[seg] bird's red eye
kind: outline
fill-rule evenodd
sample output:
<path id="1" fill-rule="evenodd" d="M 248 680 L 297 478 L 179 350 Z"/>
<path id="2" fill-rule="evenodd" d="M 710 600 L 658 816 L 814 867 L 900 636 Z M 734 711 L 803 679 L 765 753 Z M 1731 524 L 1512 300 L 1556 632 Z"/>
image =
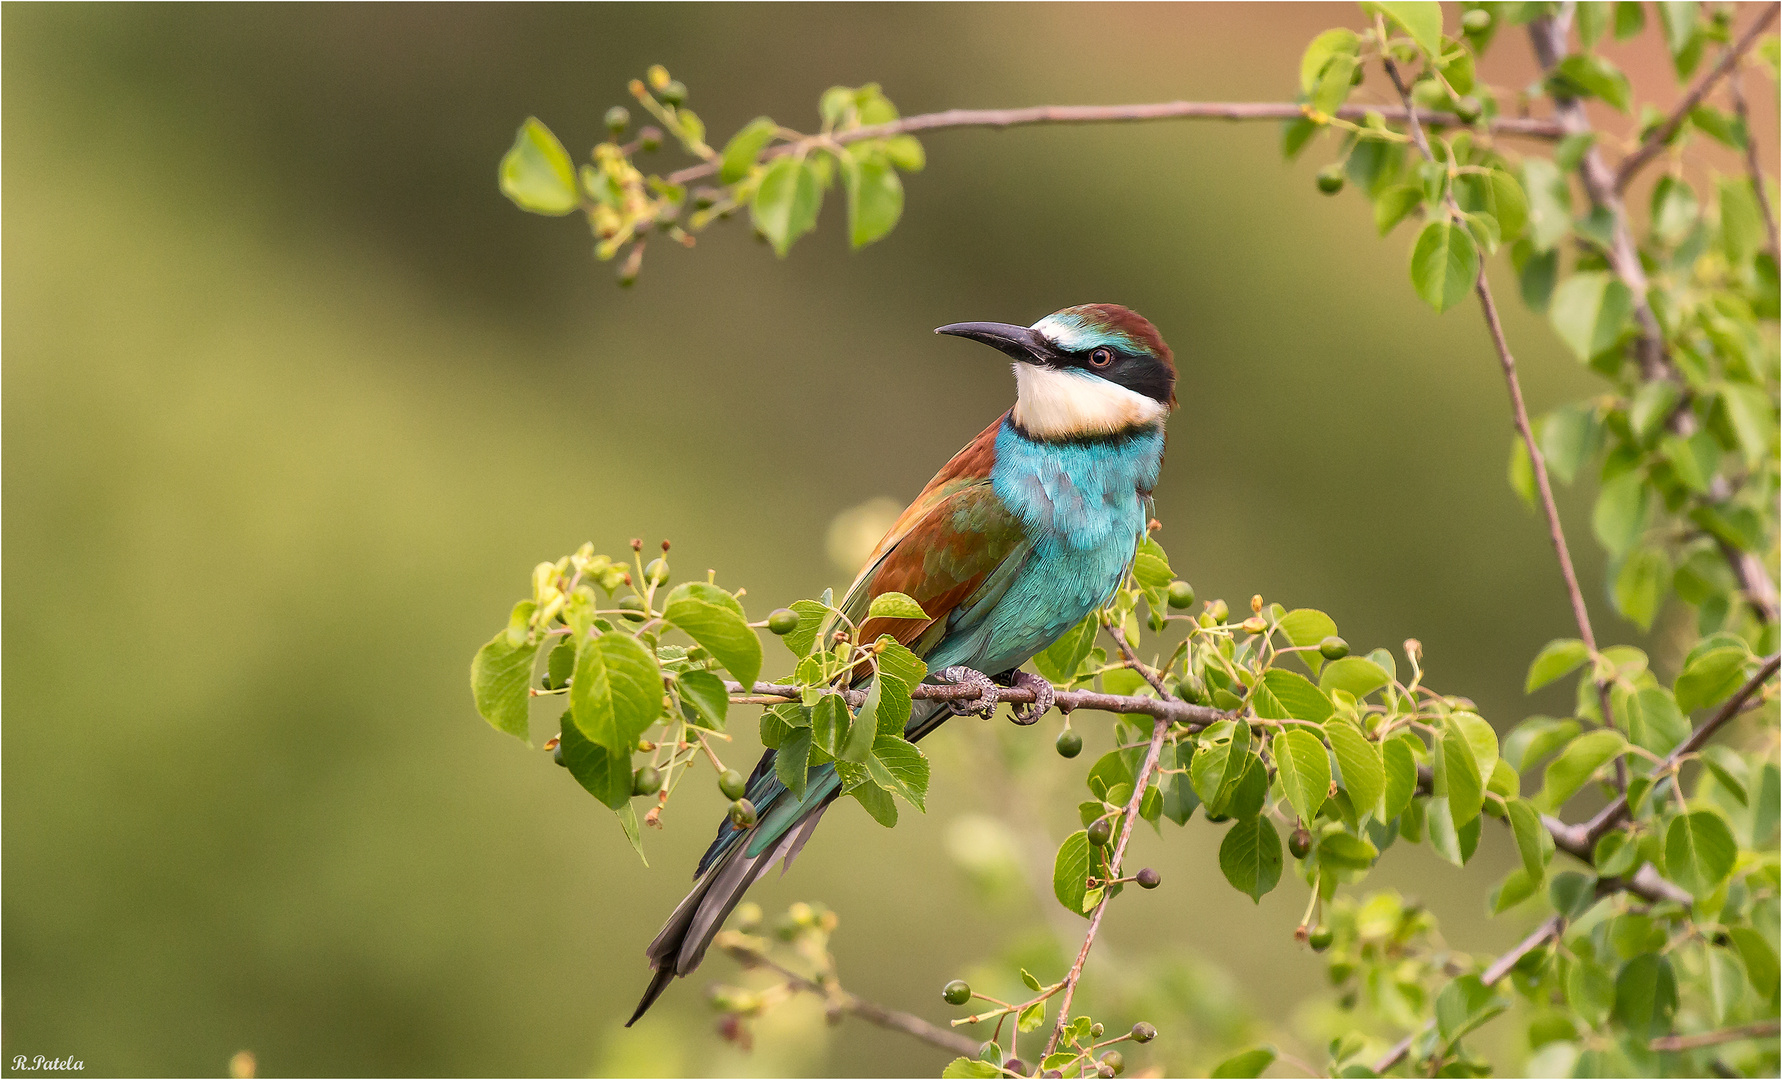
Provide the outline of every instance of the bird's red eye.
<path id="1" fill-rule="evenodd" d="M 1111 364 L 1113 357 L 1111 350 L 1104 348 L 1097 348 L 1090 353 L 1089 358 L 1091 365 L 1098 368 L 1104 368 Z"/>

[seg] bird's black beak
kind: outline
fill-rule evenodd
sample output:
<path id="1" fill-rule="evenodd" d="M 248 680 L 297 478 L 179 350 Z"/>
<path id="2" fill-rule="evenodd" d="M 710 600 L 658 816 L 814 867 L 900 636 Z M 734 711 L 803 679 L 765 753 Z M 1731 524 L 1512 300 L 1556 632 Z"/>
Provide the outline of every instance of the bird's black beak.
<path id="1" fill-rule="evenodd" d="M 962 322 L 936 328 L 935 333 L 963 337 L 985 343 L 1022 362 L 1044 365 L 1052 363 L 1061 354 L 1041 333 L 1027 327 L 991 322 Z"/>

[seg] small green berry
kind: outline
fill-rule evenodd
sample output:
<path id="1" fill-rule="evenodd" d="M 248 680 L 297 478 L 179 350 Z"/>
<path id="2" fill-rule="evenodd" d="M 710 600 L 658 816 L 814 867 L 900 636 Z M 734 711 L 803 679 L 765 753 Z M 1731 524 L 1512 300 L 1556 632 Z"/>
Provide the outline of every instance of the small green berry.
<path id="1" fill-rule="evenodd" d="M 574 667 L 575 657 L 575 648 L 566 637 L 562 642 L 550 651 L 547 658 L 547 673 L 543 681 L 544 689 L 558 689 L 568 685 Z"/>
<path id="2" fill-rule="evenodd" d="M 1059 735 L 1055 743 L 1056 750 L 1059 755 L 1068 759 L 1074 758 L 1080 754 L 1083 746 L 1082 736 L 1070 728 L 1066 728 Z"/>
<path id="3" fill-rule="evenodd" d="M 1294 829 L 1288 840 L 1288 849 L 1295 859 L 1305 859 L 1310 852 L 1312 841 L 1311 833 L 1303 825 Z"/>
<path id="4" fill-rule="evenodd" d="M 1216 814 L 1209 811 L 1206 815 L 1206 820 L 1211 823 L 1223 823 L 1231 820 L 1231 816 L 1227 814 Z"/>
<path id="5" fill-rule="evenodd" d="M 768 615 L 767 625 L 769 630 L 776 635 L 784 636 L 796 630 L 801 620 L 798 614 L 790 609 L 780 607 Z"/>
<path id="6" fill-rule="evenodd" d="M 1481 8 L 1476 8 L 1466 12 L 1462 17 L 1461 21 L 1464 28 L 1475 33 L 1485 30 L 1490 26 L 1492 19 L 1489 11 Z"/>
<path id="7" fill-rule="evenodd" d="M 1308 943 L 1315 952 L 1322 952 L 1328 949 L 1333 941 L 1334 933 L 1328 926 L 1320 925 L 1312 930 L 1308 937 Z"/>
<path id="8" fill-rule="evenodd" d="M 1136 876 L 1136 882 L 1140 887 L 1148 890 L 1157 888 L 1161 883 L 1161 875 L 1152 868 L 1147 867 L 1141 869 Z"/>
<path id="9" fill-rule="evenodd" d="M 1350 650 L 1345 640 L 1340 637 L 1332 635 L 1324 637 L 1320 642 L 1318 648 L 1319 653 L 1325 660 L 1334 661 L 1345 657 L 1349 654 Z"/>
<path id="10" fill-rule="evenodd" d="M 1211 615 L 1215 625 L 1222 623 L 1229 617 L 1230 611 L 1229 607 L 1223 599 L 1216 599 L 1207 607 L 1207 614 Z"/>
<path id="11" fill-rule="evenodd" d="M 1105 1028 L 1103 1024 L 1099 1022 L 1092 1023 L 1090 1031 L 1091 1037 L 1099 1039 L 1105 1032 Z"/>
<path id="12" fill-rule="evenodd" d="M 656 793 L 662 787 L 662 776 L 660 770 L 652 766 L 645 765 L 639 768 L 634 772 L 632 790 L 633 796 L 648 796 Z"/>
<path id="13" fill-rule="evenodd" d="M 1471 95 L 1466 95 L 1456 100 L 1454 104 L 1454 110 L 1457 116 L 1464 122 L 1471 123 L 1477 120 L 1482 113 L 1483 107 L 1479 99 Z"/>
<path id="14" fill-rule="evenodd" d="M 1191 674 L 1177 683 L 1178 695 L 1185 701 L 1192 704 L 1204 704 L 1207 698 L 1206 688 L 1203 680 L 1198 676 Z"/>
<path id="15" fill-rule="evenodd" d="M 645 568 L 645 580 L 653 585 L 659 586 L 669 581 L 670 573 L 668 565 L 664 559 L 658 558 L 651 561 Z"/>
<path id="16" fill-rule="evenodd" d="M 972 993 L 969 984 L 962 980 L 955 979 L 945 985 L 942 992 L 943 1000 L 948 1004 L 955 1006 L 961 1006 L 965 1004 L 971 999 Z"/>
<path id="17" fill-rule="evenodd" d="M 638 142 L 640 149 L 647 152 L 652 152 L 660 149 L 662 144 L 662 133 L 660 129 L 654 126 L 647 126 L 640 130 Z"/>
<path id="18" fill-rule="evenodd" d="M 1157 1029 L 1151 1024 L 1144 1022 L 1137 1022 L 1131 1030 L 1131 1037 L 1135 1042 L 1144 1043 L 1151 1041 L 1157 1037 Z"/>
<path id="19" fill-rule="evenodd" d="M 726 799 L 735 800 L 742 799 L 746 792 L 746 782 L 744 776 L 738 771 L 734 769 L 727 769 L 718 777 L 718 784 L 720 791 Z"/>
<path id="20" fill-rule="evenodd" d="M 740 829 L 750 828 L 755 824 L 757 816 L 755 806 L 747 798 L 738 798 L 732 804 L 729 811 L 729 819 L 734 827 Z"/>
<path id="21" fill-rule="evenodd" d="M 1334 164 L 1318 171 L 1316 181 L 1318 189 L 1325 194 L 1334 194 L 1340 192 L 1344 187 L 1346 180 L 1343 168 L 1340 164 Z"/>
<path id="22" fill-rule="evenodd" d="M 1110 1050 L 1103 1054 L 1100 1060 L 1102 1065 L 1112 1070 L 1114 1075 L 1118 1075 L 1126 1070 L 1123 1055 L 1118 1051 Z"/>
<path id="23" fill-rule="evenodd" d="M 630 126 L 630 114 L 627 108 L 623 106 L 614 106 L 607 111 L 604 118 L 607 129 L 615 136 L 622 134 Z"/>
<path id="24" fill-rule="evenodd" d="M 646 609 L 642 600 L 635 596 L 625 596 L 618 601 L 617 606 L 620 610 L 623 618 L 632 622 L 644 622 Z"/>
<path id="25" fill-rule="evenodd" d="M 665 103 L 677 107 L 685 103 L 687 96 L 687 87 L 678 80 L 673 80 L 660 90 L 660 96 Z"/>
<path id="26" fill-rule="evenodd" d="M 1087 839 L 1090 844 L 1096 846 L 1104 846 L 1109 843 L 1112 837 L 1112 822 L 1106 818 L 1100 818 L 1087 827 Z"/>
<path id="27" fill-rule="evenodd" d="M 1105 1063 L 1101 1063 L 1096 1066 L 1096 1075 L 1102 1080 L 1112 1080 L 1117 1074 L 1113 1068 Z"/>
<path id="28" fill-rule="evenodd" d="M 1196 598 L 1195 590 L 1188 582 L 1181 580 L 1171 581 L 1168 591 L 1168 603 L 1171 608 L 1184 609 L 1192 606 Z"/>

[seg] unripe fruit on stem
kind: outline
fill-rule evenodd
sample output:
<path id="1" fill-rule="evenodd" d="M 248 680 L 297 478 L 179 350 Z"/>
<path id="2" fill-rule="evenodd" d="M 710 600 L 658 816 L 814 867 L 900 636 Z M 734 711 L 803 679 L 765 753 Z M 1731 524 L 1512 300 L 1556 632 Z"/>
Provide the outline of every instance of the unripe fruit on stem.
<path id="1" fill-rule="evenodd" d="M 687 96 L 687 89 L 683 82 L 672 80 L 661 91 L 661 97 L 664 102 L 677 107 L 685 103 Z"/>
<path id="2" fill-rule="evenodd" d="M 729 811 L 729 819 L 734 827 L 741 829 L 751 828 L 755 823 L 757 817 L 755 806 L 747 798 L 738 798 L 732 804 Z"/>
<path id="3" fill-rule="evenodd" d="M 1310 832 L 1302 825 L 1294 829 L 1288 840 L 1288 848 L 1293 857 L 1299 859 L 1305 859 L 1311 850 L 1312 838 Z"/>
<path id="4" fill-rule="evenodd" d="M 1137 1022 L 1131 1030 L 1131 1037 L 1135 1042 L 1146 1043 L 1156 1038 L 1158 1033 L 1154 1026 L 1145 1022 Z"/>
<path id="5" fill-rule="evenodd" d="M 1141 869 L 1136 876 L 1136 882 L 1140 887 L 1148 890 L 1157 888 L 1161 882 L 1160 874 L 1154 869 L 1147 867 Z"/>
<path id="6" fill-rule="evenodd" d="M 1122 1054 L 1118 1051 L 1110 1050 L 1103 1054 L 1100 1060 L 1101 1064 L 1111 1069 L 1116 1076 L 1125 1071 L 1125 1063 Z"/>
<path id="7" fill-rule="evenodd" d="M 1248 633 L 1255 635 L 1263 633 L 1267 628 L 1268 624 L 1266 620 L 1259 615 L 1253 615 L 1242 622 L 1242 628 Z"/>
<path id="8" fill-rule="evenodd" d="M 658 127 L 648 126 L 639 131 L 639 148 L 644 151 L 652 152 L 660 149 L 662 144 L 662 132 Z"/>
<path id="9" fill-rule="evenodd" d="M 1210 823 L 1223 823 L 1231 820 L 1230 815 L 1224 814 L 1216 814 L 1209 812 L 1206 815 L 1206 820 Z"/>
<path id="10" fill-rule="evenodd" d="M 1466 12 L 1462 17 L 1461 21 L 1464 28 L 1476 32 L 1482 31 L 1491 25 L 1491 15 L 1489 11 L 1484 9 L 1474 9 Z"/>
<path id="11" fill-rule="evenodd" d="M 718 784 L 720 791 L 726 799 L 735 800 L 743 798 L 746 792 L 746 782 L 744 776 L 738 771 L 734 769 L 727 769 L 718 777 Z"/>
<path id="12" fill-rule="evenodd" d="M 1211 615 L 1215 624 L 1222 623 L 1229 617 L 1229 606 L 1221 599 L 1216 599 L 1207 607 L 1207 614 Z"/>
<path id="13" fill-rule="evenodd" d="M 1066 759 L 1074 758 L 1080 754 L 1083 744 L 1082 737 L 1072 729 L 1066 728 L 1058 736 L 1055 745 L 1058 754 Z"/>
<path id="14" fill-rule="evenodd" d="M 645 568 L 645 580 L 652 585 L 660 586 L 669 580 L 670 573 L 668 565 L 664 559 L 658 558 L 651 561 Z"/>
<path id="15" fill-rule="evenodd" d="M 628 596 L 620 599 L 617 604 L 624 619 L 633 622 L 644 622 L 646 609 L 642 600 L 634 596 Z"/>
<path id="16" fill-rule="evenodd" d="M 1318 189 L 1325 194 L 1334 194 L 1340 192 L 1344 186 L 1346 180 L 1342 166 L 1334 164 L 1318 171 L 1316 181 Z"/>
<path id="17" fill-rule="evenodd" d="M 767 622 L 768 629 L 777 636 L 784 636 L 796 630 L 800 622 L 800 618 L 798 614 L 790 609 L 782 608 L 774 611 L 769 615 Z"/>
<path id="18" fill-rule="evenodd" d="M 1196 598 L 1194 589 L 1188 582 L 1181 580 L 1171 581 L 1168 591 L 1168 603 L 1171 608 L 1184 609 L 1192 606 Z"/>
<path id="19" fill-rule="evenodd" d="M 1178 694 L 1183 700 L 1193 704 L 1203 704 L 1207 698 L 1204 681 L 1199 677 L 1191 674 L 1178 682 Z"/>
<path id="20" fill-rule="evenodd" d="M 1112 823 L 1106 818 L 1101 818 L 1089 825 L 1086 831 L 1088 843 L 1095 846 L 1105 846 L 1112 839 Z"/>
<path id="21" fill-rule="evenodd" d="M 633 796 L 645 796 L 654 794 L 662 787 L 662 776 L 660 770 L 652 766 L 645 765 L 639 768 L 634 772 L 632 790 Z"/>
<path id="22" fill-rule="evenodd" d="M 614 106 L 606 112 L 604 120 L 606 126 L 611 133 L 616 136 L 623 133 L 630 125 L 630 115 L 628 109 L 623 106 Z"/>
<path id="23" fill-rule="evenodd" d="M 1110 1080 L 1117 1075 L 1116 1071 L 1110 1066 L 1105 1064 L 1098 1064 L 1096 1068 L 1096 1073 L 1100 1080 Z"/>
<path id="24" fill-rule="evenodd" d="M 1003 1064 L 1004 1069 L 1015 1074 L 1015 1075 L 1024 1077 L 1029 1075 L 1029 1066 L 1021 1059 L 1017 1057 L 1012 1057 Z"/>
<path id="25" fill-rule="evenodd" d="M 1345 640 L 1340 637 L 1332 635 L 1324 637 L 1320 642 L 1318 648 L 1319 653 L 1325 660 L 1334 661 L 1347 656 L 1350 650 Z"/>
<path id="26" fill-rule="evenodd" d="M 1092 1024 L 1090 1032 L 1092 1038 L 1099 1038 L 1104 1034 L 1105 1029 L 1103 1024 L 1097 1022 Z"/>
<path id="27" fill-rule="evenodd" d="M 1462 120 L 1468 123 L 1476 121 L 1482 113 L 1482 104 L 1476 96 L 1468 95 L 1457 99 L 1454 104 L 1455 113 Z"/>
<path id="28" fill-rule="evenodd" d="M 1308 943 L 1315 952 L 1322 952 L 1328 949 L 1332 943 L 1334 936 L 1333 931 L 1327 926 L 1320 925 L 1312 930 L 1308 938 Z"/>
<path id="29" fill-rule="evenodd" d="M 967 1003 L 971 997 L 971 989 L 965 981 L 956 979 L 949 982 L 943 987 L 942 995 L 945 1002 L 955 1006 L 961 1006 Z"/>

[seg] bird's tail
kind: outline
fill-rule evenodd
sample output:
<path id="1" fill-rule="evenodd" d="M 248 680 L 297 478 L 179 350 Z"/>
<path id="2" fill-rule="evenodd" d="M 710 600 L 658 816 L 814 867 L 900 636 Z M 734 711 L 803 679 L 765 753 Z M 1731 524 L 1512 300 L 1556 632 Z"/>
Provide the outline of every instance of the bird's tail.
<path id="1" fill-rule="evenodd" d="M 748 889 L 778 862 L 789 866 L 840 789 L 832 776 L 811 776 L 805 799 L 795 799 L 773 776 L 770 749 L 749 786 L 761 816 L 756 829 L 745 831 L 733 830 L 726 821 L 702 863 L 693 890 L 680 902 L 646 952 L 654 975 L 627 1026 L 637 1022 L 676 976 L 685 976 L 697 968 L 718 930 Z"/>

